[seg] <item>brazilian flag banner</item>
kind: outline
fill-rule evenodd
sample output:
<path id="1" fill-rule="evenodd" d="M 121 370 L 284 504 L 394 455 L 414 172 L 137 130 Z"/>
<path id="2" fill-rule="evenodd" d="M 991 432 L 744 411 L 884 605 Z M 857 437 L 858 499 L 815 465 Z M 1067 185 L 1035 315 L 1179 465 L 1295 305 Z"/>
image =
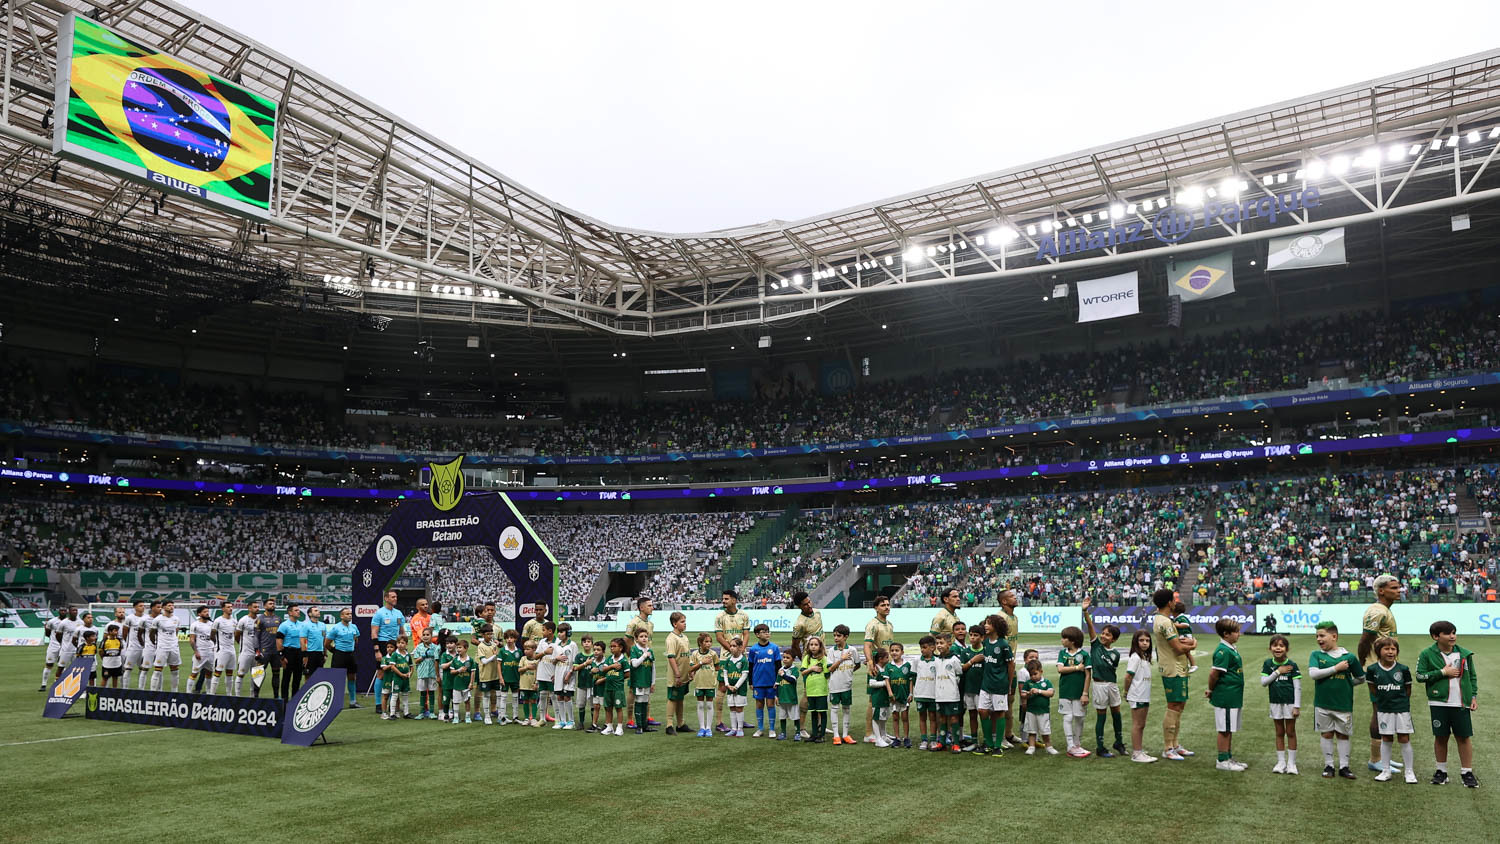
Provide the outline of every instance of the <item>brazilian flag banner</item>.
<path id="1" fill-rule="evenodd" d="M 53 150 L 59 153 L 244 216 L 265 220 L 271 213 L 277 103 L 73 12 L 63 19 L 59 31 Z"/>

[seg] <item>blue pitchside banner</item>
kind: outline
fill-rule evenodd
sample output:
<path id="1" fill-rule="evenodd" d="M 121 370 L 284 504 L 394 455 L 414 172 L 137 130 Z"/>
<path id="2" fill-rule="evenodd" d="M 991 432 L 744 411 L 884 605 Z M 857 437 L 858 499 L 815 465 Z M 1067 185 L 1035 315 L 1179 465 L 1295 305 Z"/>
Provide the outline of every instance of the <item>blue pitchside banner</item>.
<path id="1" fill-rule="evenodd" d="M 383 603 L 382 594 L 396 580 L 414 551 L 426 548 L 452 549 L 478 546 L 486 549 L 515 586 L 515 616 L 519 623 L 533 614 L 535 603 L 545 604 L 550 615 L 555 609 L 555 559 L 505 493 L 461 494 L 460 472 L 434 476 L 435 483 L 427 500 L 411 498 L 394 510 L 352 572 L 353 611 L 362 646 L 356 648 L 359 667 L 359 688 L 367 688 L 373 680 L 376 665 L 370 621 Z"/>
<path id="2" fill-rule="evenodd" d="M 327 728 L 342 710 L 346 673 L 343 669 L 323 668 L 317 670 L 304 681 L 298 692 L 286 705 L 284 725 L 281 734 L 282 743 L 307 747 L 311 745 Z"/>
<path id="3" fill-rule="evenodd" d="M 88 689 L 87 718 L 91 719 L 276 738 L 282 735 L 282 702 L 274 699 L 145 690 L 94 686 Z"/>
<path id="4" fill-rule="evenodd" d="M 62 718 L 76 701 L 82 696 L 92 680 L 95 661 L 93 657 L 79 657 L 74 660 L 51 686 L 44 707 L 43 716 L 49 718 Z"/>

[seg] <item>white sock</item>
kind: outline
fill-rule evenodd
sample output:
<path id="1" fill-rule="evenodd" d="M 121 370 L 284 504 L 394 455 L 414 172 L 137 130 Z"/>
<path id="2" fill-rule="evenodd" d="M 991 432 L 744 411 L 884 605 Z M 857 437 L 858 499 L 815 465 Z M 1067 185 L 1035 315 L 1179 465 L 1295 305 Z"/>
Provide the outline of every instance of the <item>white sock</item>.
<path id="1" fill-rule="evenodd" d="M 843 731 L 842 735 L 848 735 L 851 727 L 851 711 L 850 707 L 841 706 L 842 716 Z"/>
<path id="2" fill-rule="evenodd" d="M 209 685 L 209 694 L 217 696 L 221 678 L 219 674 L 215 674 L 210 680 Z"/>
<path id="3" fill-rule="evenodd" d="M 138 690 L 144 690 L 148 688 L 151 681 L 150 677 L 156 673 L 153 669 L 143 668 L 138 672 L 137 685 Z"/>
<path id="4" fill-rule="evenodd" d="M 1435 770 L 1447 773 L 1447 761 L 1439 761 L 1435 763 Z"/>
<path id="5" fill-rule="evenodd" d="M 1295 765 L 1297 753 L 1297 749 L 1287 749 L 1287 760 L 1289 764 Z"/>
<path id="6" fill-rule="evenodd" d="M 170 690 L 175 693 L 178 689 L 179 678 L 180 676 L 179 672 L 173 671 L 171 674 L 171 681 Z"/>
<path id="7" fill-rule="evenodd" d="M 1340 768 L 1348 767 L 1350 756 L 1350 749 L 1351 743 L 1349 738 L 1337 738 L 1337 749 Z"/>
<path id="8" fill-rule="evenodd" d="M 704 701 L 697 701 L 696 711 L 700 730 L 707 729 L 710 727 L 709 720 L 711 716 L 710 712 L 706 711 Z"/>
<path id="9" fill-rule="evenodd" d="M 161 689 L 162 683 L 162 672 L 158 670 L 153 670 L 150 682 L 150 690 L 157 691 Z"/>
<path id="10" fill-rule="evenodd" d="M 1414 750 L 1410 741 L 1401 745 L 1402 758 L 1407 772 L 1413 772 L 1414 756 Z"/>
<path id="11" fill-rule="evenodd" d="M 1334 766 L 1334 740 L 1327 738 L 1320 738 L 1320 743 L 1326 766 Z"/>
<path id="12" fill-rule="evenodd" d="M 1283 766 L 1286 762 L 1286 751 L 1282 750 L 1276 751 L 1277 764 Z"/>
<path id="13" fill-rule="evenodd" d="M 878 743 L 885 741 L 885 722 L 877 720 L 872 722 L 872 729 Z"/>
<path id="14" fill-rule="evenodd" d="M 52 672 L 54 666 L 46 665 L 43 670 L 41 684 L 44 686 L 48 684 L 48 679 Z"/>
<path id="15" fill-rule="evenodd" d="M 1382 770 L 1389 771 L 1391 758 L 1391 743 L 1386 741 L 1382 741 L 1380 747 L 1380 753 L 1379 764 Z"/>

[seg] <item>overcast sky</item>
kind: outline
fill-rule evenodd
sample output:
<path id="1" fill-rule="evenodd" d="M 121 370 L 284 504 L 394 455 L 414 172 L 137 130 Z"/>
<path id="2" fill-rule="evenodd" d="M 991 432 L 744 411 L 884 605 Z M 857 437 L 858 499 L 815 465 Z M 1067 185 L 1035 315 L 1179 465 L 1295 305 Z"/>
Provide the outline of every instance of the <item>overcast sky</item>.
<path id="1" fill-rule="evenodd" d="M 1450 2 L 1431 8 L 1404 2 L 1079 3 L 691 2 L 472 2 L 456 0 L 185 0 L 188 5 L 280 52 L 555 201 L 615 225 L 670 231 L 706 231 L 777 219 L 794 220 L 1494 48 L 1500 27 L 1500 2 Z"/>

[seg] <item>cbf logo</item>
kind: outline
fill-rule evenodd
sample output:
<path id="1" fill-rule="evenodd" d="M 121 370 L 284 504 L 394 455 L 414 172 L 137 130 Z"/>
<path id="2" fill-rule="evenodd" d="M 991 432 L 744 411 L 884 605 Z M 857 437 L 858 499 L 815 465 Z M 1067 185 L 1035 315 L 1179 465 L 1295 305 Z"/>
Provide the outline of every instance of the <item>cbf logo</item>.
<path id="1" fill-rule="evenodd" d="M 530 580 L 534 582 L 539 579 L 540 571 L 539 565 L 535 560 L 528 564 L 528 575 Z"/>
<path id="2" fill-rule="evenodd" d="M 446 464 L 429 463 L 432 474 L 429 490 L 430 499 L 434 507 L 441 511 L 451 510 L 459 503 L 464 493 L 464 478 L 460 467 L 465 455 L 461 455 Z"/>
<path id="3" fill-rule="evenodd" d="M 334 691 L 332 684 L 324 680 L 313 686 L 300 700 L 292 718 L 292 724 L 297 731 L 306 732 L 317 726 L 333 705 Z"/>

